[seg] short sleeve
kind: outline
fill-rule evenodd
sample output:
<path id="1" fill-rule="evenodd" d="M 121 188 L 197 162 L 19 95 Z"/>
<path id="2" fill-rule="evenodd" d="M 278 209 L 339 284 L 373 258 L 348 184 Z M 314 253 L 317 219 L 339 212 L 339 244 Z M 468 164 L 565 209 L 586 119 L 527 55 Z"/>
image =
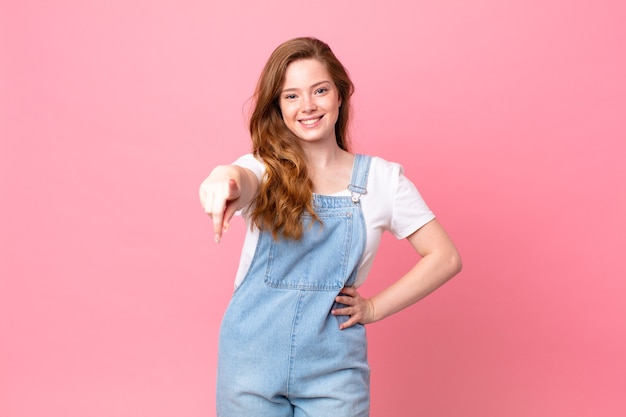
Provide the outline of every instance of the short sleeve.
<path id="1" fill-rule="evenodd" d="M 260 182 L 265 172 L 265 167 L 263 163 L 255 157 L 251 152 L 240 157 L 231 164 L 244 168 L 248 169 L 254 173 Z"/>
<path id="2" fill-rule="evenodd" d="M 240 157 L 231 164 L 233 165 L 248 169 L 253 172 L 259 181 L 260 182 L 263 177 L 265 173 L 265 165 L 259 160 L 251 153 L 244 155 Z M 247 218 L 247 215 L 249 206 L 239 210 L 234 214 L 238 215 L 242 215 Z"/>
<path id="3" fill-rule="evenodd" d="M 436 217 L 427 205 L 414 183 L 405 176 L 402 166 L 393 163 L 395 172 L 392 178 L 393 189 L 392 196 L 393 201 L 392 208 L 392 215 L 390 231 L 396 238 L 401 239 L 405 238 L 409 236 L 427 223 L 433 220 Z"/>

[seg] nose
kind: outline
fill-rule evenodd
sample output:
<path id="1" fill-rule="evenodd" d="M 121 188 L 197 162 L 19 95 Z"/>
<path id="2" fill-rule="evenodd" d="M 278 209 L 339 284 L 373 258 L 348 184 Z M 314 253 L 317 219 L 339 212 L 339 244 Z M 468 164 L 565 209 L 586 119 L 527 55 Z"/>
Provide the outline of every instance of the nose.
<path id="1" fill-rule="evenodd" d="M 303 103 L 302 110 L 307 113 L 311 112 L 316 110 L 317 107 L 315 101 L 313 97 L 309 95 L 305 95 L 303 99 Z"/>

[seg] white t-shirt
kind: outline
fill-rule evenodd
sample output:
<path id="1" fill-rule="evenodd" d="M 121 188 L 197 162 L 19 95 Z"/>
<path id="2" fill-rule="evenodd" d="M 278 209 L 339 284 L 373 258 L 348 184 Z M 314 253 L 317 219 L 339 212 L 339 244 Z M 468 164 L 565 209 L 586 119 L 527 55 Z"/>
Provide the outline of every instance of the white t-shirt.
<path id="1" fill-rule="evenodd" d="M 370 270 L 383 233 L 386 229 L 399 239 L 405 238 L 435 218 L 418 191 L 412 182 L 404 176 L 402 167 L 398 164 L 390 162 L 378 157 L 373 157 L 371 163 L 367 186 L 367 194 L 360 196 L 361 205 L 366 227 L 366 247 L 358 270 L 355 287 L 362 285 Z M 259 230 L 254 225 L 251 229 L 248 224 L 238 270 L 235 281 L 235 288 L 243 281 L 252 261 L 259 237 Z M 264 177 L 265 165 L 251 154 L 245 154 L 232 164 L 251 170 L 260 181 Z M 351 196 L 350 190 L 347 189 L 332 196 Z"/>

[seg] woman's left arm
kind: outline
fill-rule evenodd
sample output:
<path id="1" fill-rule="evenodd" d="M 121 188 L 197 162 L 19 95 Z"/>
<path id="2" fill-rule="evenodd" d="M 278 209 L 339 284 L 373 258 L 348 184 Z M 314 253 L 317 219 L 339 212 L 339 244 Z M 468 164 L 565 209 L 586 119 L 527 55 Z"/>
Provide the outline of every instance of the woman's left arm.
<path id="1" fill-rule="evenodd" d="M 381 320 L 417 302 L 438 288 L 458 273 L 462 267 L 460 256 L 454 244 L 438 221 L 436 219 L 431 221 L 406 238 L 421 257 L 419 261 L 409 272 L 384 290 L 369 299 L 360 296 L 355 288 L 349 287 L 342 289 L 341 294 L 337 297 L 337 301 L 348 306 L 332 311 L 336 315 L 349 315 L 350 319 L 341 325 L 342 330 L 357 323 L 366 324 Z"/>

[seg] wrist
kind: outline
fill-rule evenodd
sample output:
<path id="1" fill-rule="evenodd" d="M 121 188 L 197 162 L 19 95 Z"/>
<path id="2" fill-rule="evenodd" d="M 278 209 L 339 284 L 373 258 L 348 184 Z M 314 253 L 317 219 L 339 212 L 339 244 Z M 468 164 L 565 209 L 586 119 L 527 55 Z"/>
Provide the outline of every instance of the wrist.
<path id="1" fill-rule="evenodd" d="M 379 319 L 376 314 L 376 308 L 373 298 L 368 298 L 367 301 L 368 308 L 369 314 L 368 313 L 369 318 L 368 323 L 372 323 L 378 321 Z"/>

